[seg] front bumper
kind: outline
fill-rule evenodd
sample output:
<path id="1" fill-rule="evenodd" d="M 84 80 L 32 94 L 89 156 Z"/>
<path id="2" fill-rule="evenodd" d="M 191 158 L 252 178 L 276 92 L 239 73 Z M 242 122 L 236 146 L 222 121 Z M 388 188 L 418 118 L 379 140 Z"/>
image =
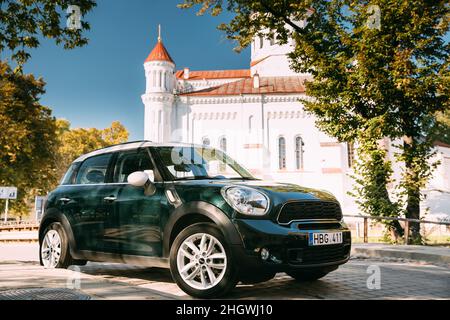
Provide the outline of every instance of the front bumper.
<path id="1" fill-rule="evenodd" d="M 284 272 L 297 269 L 312 269 L 321 268 L 329 270 L 336 269 L 338 265 L 347 262 L 350 256 L 351 242 L 351 235 L 350 231 L 344 223 L 333 220 L 311 220 L 291 223 L 289 226 L 282 226 L 270 220 L 235 219 L 234 223 L 242 238 L 243 246 L 235 246 L 233 251 L 239 262 L 242 272 L 255 272 L 255 270 L 262 269 L 278 272 Z M 309 232 L 342 232 L 343 238 L 343 243 L 334 245 L 310 246 L 308 243 Z M 262 247 L 268 249 L 270 253 L 269 259 L 265 260 L 261 259 L 261 251 Z"/>

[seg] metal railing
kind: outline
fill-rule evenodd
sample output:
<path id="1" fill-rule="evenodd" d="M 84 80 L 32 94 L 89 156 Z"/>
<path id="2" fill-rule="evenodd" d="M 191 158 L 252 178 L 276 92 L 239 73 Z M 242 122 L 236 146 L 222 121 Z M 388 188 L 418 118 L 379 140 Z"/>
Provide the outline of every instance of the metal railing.
<path id="1" fill-rule="evenodd" d="M 6 222 L 0 222 L 0 231 L 11 231 L 30 230 L 37 230 L 39 227 L 39 223 L 35 221 L 8 221 Z"/>
<path id="2" fill-rule="evenodd" d="M 407 246 L 409 243 L 410 223 L 430 224 L 443 225 L 450 226 L 450 221 L 434 221 L 414 219 L 407 218 L 391 217 L 374 216 L 358 215 L 344 215 L 344 217 L 359 218 L 364 219 L 364 223 L 363 234 L 364 243 L 368 243 L 368 220 L 376 220 L 401 221 L 405 223 L 404 228 L 404 241 Z"/>

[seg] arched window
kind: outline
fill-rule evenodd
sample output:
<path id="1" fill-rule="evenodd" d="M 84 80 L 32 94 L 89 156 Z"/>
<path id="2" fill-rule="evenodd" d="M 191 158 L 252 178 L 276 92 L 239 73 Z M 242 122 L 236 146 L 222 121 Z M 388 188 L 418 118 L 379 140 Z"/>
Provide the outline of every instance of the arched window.
<path id="1" fill-rule="evenodd" d="M 219 142 L 219 146 L 222 151 L 226 152 L 227 150 L 227 141 L 226 137 L 222 137 Z"/>
<path id="2" fill-rule="evenodd" d="M 171 90 L 170 81 L 171 77 L 170 76 L 170 72 L 168 71 L 166 71 L 166 89 L 167 91 Z"/>
<path id="3" fill-rule="evenodd" d="M 295 149 L 296 169 L 298 170 L 300 170 L 304 169 L 304 156 L 303 158 L 304 150 L 304 142 L 301 136 L 296 136 L 295 139 Z"/>
<path id="4" fill-rule="evenodd" d="M 202 145 L 206 146 L 210 146 L 210 139 L 207 137 L 203 137 L 202 140 Z"/>
<path id="5" fill-rule="evenodd" d="M 348 142 L 350 143 L 347 143 L 347 155 L 348 167 L 351 168 L 353 166 L 355 158 L 354 151 L 354 144 L 352 142 Z"/>
<path id="6" fill-rule="evenodd" d="M 162 71 L 159 71 L 158 74 L 158 87 L 160 88 L 162 85 Z"/>
<path id="7" fill-rule="evenodd" d="M 248 121 L 248 125 L 249 133 L 253 132 L 252 131 L 253 125 L 253 120 L 254 116 L 253 115 L 249 117 Z"/>
<path id="8" fill-rule="evenodd" d="M 278 145 L 279 165 L 279 170 L 286 169 L 286 141 L 284 137 L 279 137 L 278 141 Z"/>
<path id="9" fill-rule="evenodd" d="M 162 86 L 164 90 L 168 89 L 166 87 L 166 72 L 164 72 L 166 71 L 162 72 Z"/>
<path id="10" fill-rule="evenodd" d="M 263 48 L 264 40 L 263 36 L 259 36 L 259 45 L 260 43 L 259 48 L 262 49 Z"/>
<path id="11" fill-rule="evenodd" d="M 275 45 L 276 40 L 275 35 L 274 33 L 270 38 L 270 44 L 271 46 Z"/>
<path id="12" fill-rule="evenodd" d="M 157 71 L 153 70 L 152 75 L 152 82 L 154 88 L 156 85 L 156 72 Z"/>
<path id="13" fill-rule="evenodd" d="M 219 147 L 225 154 L 227 151 L 227 141 L 226 137 L 221 137 L 219 143 Z M 219 171 L 222 172 L 226 171 L 226 164 L 222 162 L 221 162 L 219 166 Z M 225 160 L 224 158 L 223 160 Z"/>

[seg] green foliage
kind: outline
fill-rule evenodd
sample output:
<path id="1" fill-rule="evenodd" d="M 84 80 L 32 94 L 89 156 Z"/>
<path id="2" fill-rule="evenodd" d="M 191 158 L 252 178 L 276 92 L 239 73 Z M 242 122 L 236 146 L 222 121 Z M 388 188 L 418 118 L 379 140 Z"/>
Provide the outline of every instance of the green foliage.
<path id="1" fill-rule="evenodd" d="M 16 186 L 18 190 L 18 199 L 10 202 L 11 216 L 22 216 L 27 214 L 35 196 L 45 194 L 56 186 L 72 161 L 82 154 L 110 145 L 128 141 L 128 133 L 123 125 L 116 121 L 108 128 L 102 130 L 94 128 L 86 129 L 70 129 L 70 123 L 65 120 L 57 120 L 53 117 L 50 109 L 40 104 L 39 99 L 44 92 L 45 83 L 41 79 L 36 79 L 31 75 L 24 75 L 12 71 L 10 67 L 5 63 L 0 62 L 0 186 Z"/>
<path id="2" fill-rule="evenodd" d="M 66 10 L 71 5 L 75 5 L 79 6 L 82 16 L 86 14 L 96 6 L 96 2 L 91 0 L 0 0 L 0 53 L 8 48 L 12 53 L 12 59 L 18 63 L 19 67 L 25 63 L 30 57 L 29 51 L 39 46 L 39 36 L 56 40 L 56 44 L 63 44 L 65 49 L 72 49 L 87 44 L 88 39 L 83 36 L 83 32 L 90 29 L 89 23 L 85 21 L 81 20 L 81 29 L 71 29 L 66 27 L 66 21 L 68 17 Z"/>
<path id="3" fill-rule="evenodd" d="M 433 137 L 435 141 L 439 141 L 448 144 L 450 144 L 450 107 L 447 108 L 447 109 L 442 112 L 438 112 L 436 115 L 436 122 L 434 126 L 434 137 Z"/>
<path id="4" fill-rule="evenodd" d="M 403 213 L 409 218 L 420 218 L 421 189 L 426 183 L 435 165 L 430 163 L 437 114 L 448 114 L 450 82 L 450 46 L 444 38 L 449 31 L 450 6 L 446 0 L 425 1 L 393 0 L 362 1 L 346 0 L 227 0 L 187 0 L 179 7 L 188 8 L 200 5 L 199 15 L 209 12 L 213 15 L 219 14 L 224 8 L 235 14 L 230 23 L 218 26 L 226 32 L 228 38 L 237 42 L 238 51 L 250 44 L 254 36 L 259 35 L 269 38 L 275 33 L 278 43 L 285 44 L 290 37 L 295 39 L 296 46 L 289 55 L 292 69 L 301 72 L 309 72 L 314 79 L 307 83 L 307 94 L 315 99 L 303 101 L 306 109 L 316 117 L 318 128 L 341 141 L 356 142 L 360 156 L 358 164 L 355 168 L 356 191 L 362 211 L 374 215 L 396 216 Z M 386 147 L 378 144 L 383 137 L 398 142 L 396 160 L 405 163 L 400 181 L 393 181 L 391 161 L 386 158 Z M 419 224 L 412 224 L 412 237 L 420 241 Z M 403 234 L 400 225 L 387 223 L 399 235 Z M 395 197 L 390 199 L 387 192 L 388 187 L 396 191 Z M 380 15 L 375 17 L 372 5 L 377 5 Z M 379 26 L 369 23 L 379 16 Z M 307 20 L 307 25 L 303 26 L 297 22 Z"/>
<path id="5" fill-rule="evenodd" d="M 13 212 L 20 213 L 27 209 L 27 200 L 40 190 L 39 194 L 47 191 L 56 183 L 54 170 L 56 163 L 54 153 L 57 148 L 58 142 L 55 135 L 56 125 L 50 109 L 39 104 L 39 96 L 44 93 L 44 82 L 35 78 L 31 75 L 22 75 L 15 73 L 4 63 L 0 62 L 0 186 L 18 186 L 18 200 L 14 201 L 12 205 Z"/>
<path id="6" fill-rule="evenodd" d="M 91 151 L 111 145 L 121 143 L 128 141 L 128 132 L 124 126 L 118 121 L 114 121 L 109 128 L 102 129 L 92 128 L 80 128 L 70 129 L 70 124 L 67 120 L 59 119 L 57 121 L 58 133 L 58 160 L 56 170 L 56 174 L 58 179 L 62 178 L 70 164 L 78 157 Z"/>

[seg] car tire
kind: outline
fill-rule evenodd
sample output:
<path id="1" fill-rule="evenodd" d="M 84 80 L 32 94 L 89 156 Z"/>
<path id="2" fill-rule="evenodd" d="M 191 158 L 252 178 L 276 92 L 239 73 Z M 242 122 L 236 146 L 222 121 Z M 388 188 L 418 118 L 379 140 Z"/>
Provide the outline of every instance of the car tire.
<path id="1" fill-rule="evenodd" d="M 300 270 L 296 271 L 292 271 L 286 272 L 289 276 L 293 278 L 297 281 L 302 282 L 314 281 L 319 279 L 327 275 L 329 272 L 321 270 Z"/>
<path id="2" fill-rule="evenodd" d="M 255 284 L 268 281 L 274 278 L 276 274 L 275 272 L 258 272 L 257 274 L 255 270 L 255 274 L 248 274 L 244 276 L 241 276 L 240 281 L 244 284 Z"/>
<path id="3" fill-rule="evenodd" d="M 173 279 L 182 290 L 193 297 L 200 298 L 217 298 L 226 294 L 232 290 L 236 285 L 238 281 L 238 270 L 229 246 L 220 230 L 214 224 L 206 223 L 199 223 L 190 226 L 181 231 L 174 241 L 170 251 L 170 268 Z"/>
<path id="4" fill-rule="evenodd" d="M 79 260 L 74 260 L 70 254 L 70 250 L 67 236 L 62 226 L 59 222 L 55 222 L 47 226 L 43 234 L 42 240 L 40 242 L 39 254 L 40 258 L 40 264 L 47 268 L 67 268 L 68 266 L 76 264 Z"/>

